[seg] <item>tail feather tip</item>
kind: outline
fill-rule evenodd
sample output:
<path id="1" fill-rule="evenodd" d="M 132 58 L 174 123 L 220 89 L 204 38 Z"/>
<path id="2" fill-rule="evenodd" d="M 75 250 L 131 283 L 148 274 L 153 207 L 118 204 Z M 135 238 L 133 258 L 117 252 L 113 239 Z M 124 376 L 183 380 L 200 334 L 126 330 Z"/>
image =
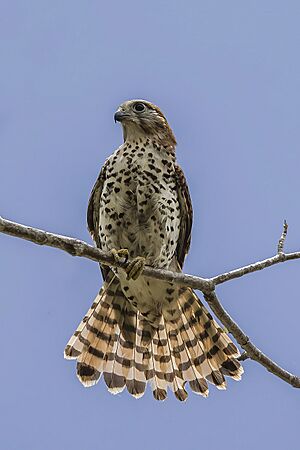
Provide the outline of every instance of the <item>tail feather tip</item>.
<path id="1" fill-rule="evenodd" d="M 91 366 L 82 363 L 78 363 L 77 366 L 77 376 L 80 382 L 86 387 L 90 387 L 94 385 L 99 381 L 101 374 L 101 373 Z"/>
<path id="2" fill-rule="evenodd" d="M 121 387 L 108 387 L 108 391 L 113 395 L 116 395 L 120 393 L 125 389 L 125 385 Z"/>
<path id="3" fill-rule="evenodd" d="M 73 346 L 67 345 L 64 350 L 64 358 L 68 360 L 75 359 L 80 355 L 80 352 L 79 352 L 72 347 Z"/>

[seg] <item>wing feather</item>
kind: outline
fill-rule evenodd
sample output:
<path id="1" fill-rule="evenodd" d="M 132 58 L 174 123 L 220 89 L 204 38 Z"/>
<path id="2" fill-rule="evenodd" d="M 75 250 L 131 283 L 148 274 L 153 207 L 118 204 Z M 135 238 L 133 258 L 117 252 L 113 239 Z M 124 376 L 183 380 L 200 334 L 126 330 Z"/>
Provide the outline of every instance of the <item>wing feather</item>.
<path id="1" fill-rule="evenodd" d="M 183 172 L 180 166 L 176 164 L 175 171 L 177 183 L 177 191 L 180 208 L 181 219 L 180 230 L 177 246 L 176 253 L 177 260 L 181 269 L 183 266 L 184 260 L 189 250 L 191 241 L 191 233 L 193 217 L 193 212 L 191 199 L 188 186 Z"/>
<path id="2" fill-rule="evenodd" d="M 99 213 L 100 209 L 100 201 L 102 193 L 104 183 L 106 179 L 107 175 L 107 166 L 108 161 L 107 159 L 102 167 L 100 172 L 91 192 L 88 204 L 87 215 L 87 220 L 88 230 L 96 245 L 101 250 L 101 241 L 99 233 L 99 227 L 100 217 Z M 104 281 L 107 281 L 108 276 L 111 271 L 108 266 L 100 265 L 100 267 Z"/>

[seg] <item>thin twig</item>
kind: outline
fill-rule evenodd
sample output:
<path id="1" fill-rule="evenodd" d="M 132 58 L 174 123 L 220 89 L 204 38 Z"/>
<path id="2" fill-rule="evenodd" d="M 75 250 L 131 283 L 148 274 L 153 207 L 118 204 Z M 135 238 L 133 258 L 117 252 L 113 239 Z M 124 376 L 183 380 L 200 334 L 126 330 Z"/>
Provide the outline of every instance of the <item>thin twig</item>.
<path id="1" fill-rule="evenodd" d="M 230 280 L 241 277 L 248 274 L 270 267 L 276 264 L 291 260 L 300 258 L 300 252 L 295 252 L 291 253 L 281 253 L 274 256 L 258 262 L 227 272 L 216 276 L 209 279 L 209 281 L 216 285 L 221 284 Z"/>
<path id="2" fill-rule="evenodd" d="M 283 254 L 284 252 L 284 246 L 287 235 L 288 229 L 288 225 L 286 221 L 287 220 L 284 220 L 283 229 L 281 236 L 279 240 L 277 250 L 278 254 Z"/>
<path id="3" fill-rule="evenodd" d="M 277 255 L 259 262 L 219 275 L 209 279 L 160 269 L 156 269 L 146 266 L 143 272 L 144 275 L 154 278 L 169 281 L 182 286 L 187 286 L 202 291 L 206 300 L 217 317 L 223 325 L 230 332 L 245 351 L 240 357 L 240 361 L 249 358 L 258 362 L 263 365 L 266 369 L 290 384 L 295 387 L 300 388 L 300 378 L 284 370 L 259 350 L 233 320 L 220 303 L 215 292 L 215 286 L 222 283 L 271 266 L 278 263 L 300 258 L 300 252 L 296 252 L 285 254 L 283 250 L 287 229 L 287 224 L 285 223 L 283 233 L 279 241 L 278 250 L 282 250 Z M 68 237 L 51 233 L 3 219 L 0 215 L 0 232 L 20 238 L 28 240 L 39 245 L 44 245 L 60 249 L 74 256 L 84 257 L 99 262 L 106 265 L 125 268 L 127 263 L 116 262 L 113 256 L 87 244 L 83 241 Z"/>

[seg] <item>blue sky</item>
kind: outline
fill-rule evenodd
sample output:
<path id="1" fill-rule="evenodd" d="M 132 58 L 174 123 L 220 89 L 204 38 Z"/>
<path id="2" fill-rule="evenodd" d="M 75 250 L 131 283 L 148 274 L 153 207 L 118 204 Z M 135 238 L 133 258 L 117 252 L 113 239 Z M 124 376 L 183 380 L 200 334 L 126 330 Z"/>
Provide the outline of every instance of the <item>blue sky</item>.
<path id="1" fill-rule="evenodd" d="M 89 241 L 85 218 L 88 196 L 104 159 L 121 143 L 121 128 L 112 121 L 117 105 L 129 98 L 145 98 L 159 105 L 165 113 L 178 139 L 177 155 L 189 182 L 195 212 L 191 252 L 185 266 L 186 272 L 208 277 L 275 254 L 284 218 L 290 224 L 286 251 L 299 250 L 300 234 L 299 188 L 300 96 L 299 24 L 300 4 L 296 1 L 165 1 L 161 0 L 114 2 L 66 0 L 2 0 L 0 7 L 0 149 L 0 215 L 16 221 Z M 0 372 L 1 418 L 0 424 L 1 448 L 8 450 L 117 449 L 209 449 L 297 448 L 299 428 L 300 392 L 276 378 L 254 362 L 246 361 L 243 382 L 230 382 L 225 393 L 212 389 L 208 400 L 191 394 L 184 405 L 171 397 L 164 403 L 154 402 L 150 391 L 139 401 L 124 393 L 116 397 L 109 394 L 102 382 L 92 389 L 84 389 L 76 379 L 74 363 L 63 360 L 64 346 L 91 303 L 101 283 L 98 264 L 0 234 L 0 302 L 2 363 Z M 217 291 L 225 307 L 261 349 L 290 371 L 300 374 L 299 335 L 299 263 L 294 261 L 221 285 Z"/>

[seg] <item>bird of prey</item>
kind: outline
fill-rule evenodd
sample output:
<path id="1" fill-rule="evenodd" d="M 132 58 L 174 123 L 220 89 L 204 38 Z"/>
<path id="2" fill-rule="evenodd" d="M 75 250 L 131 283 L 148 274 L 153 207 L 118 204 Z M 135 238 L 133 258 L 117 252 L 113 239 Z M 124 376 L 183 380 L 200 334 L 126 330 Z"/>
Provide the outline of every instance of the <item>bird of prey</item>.
<path id="1" fill-rule="evenodd" d="M 130 259 L 126 269 L 116 268 L 101 265 L 104 284 L 89 310 L 65 348 L 65 358 L 77 360 L 77 375 L 83 386 L 91 386 L 97 383 L 102 374 L 110 393 L 118 393 L 126 388 L 136 399 L 144 394 L 147 383 L 151 385 L 154 399 L 165 400 L 169 388 L 181 402 L 188 397 L 187 383 L 191 390 L 205 397 L 208 395 L 208 382 L 220 389 L 226 389 L 225 375 L 239 381 L 243 370 L 238 360 L 239 352 L 226 333 L 215 321 L 191 288 L 143 276 L 144 264 L 157 268 L 181 272 L 185 258 L 190 246 L 192 222 L 192 206 L 188 186 L 182 170 L 177 163 L 175 151 L 176 139 L 162 111 L 156 105 L 144 100 L 129 100 L 120 105 L 113 118 L 123 126 L 124 143 L 105 161 L 91 193 L 87 214 L 88 229 L 97 247 L 106 252 L 111 252 L 117 261 L 125 257 Z"/>

